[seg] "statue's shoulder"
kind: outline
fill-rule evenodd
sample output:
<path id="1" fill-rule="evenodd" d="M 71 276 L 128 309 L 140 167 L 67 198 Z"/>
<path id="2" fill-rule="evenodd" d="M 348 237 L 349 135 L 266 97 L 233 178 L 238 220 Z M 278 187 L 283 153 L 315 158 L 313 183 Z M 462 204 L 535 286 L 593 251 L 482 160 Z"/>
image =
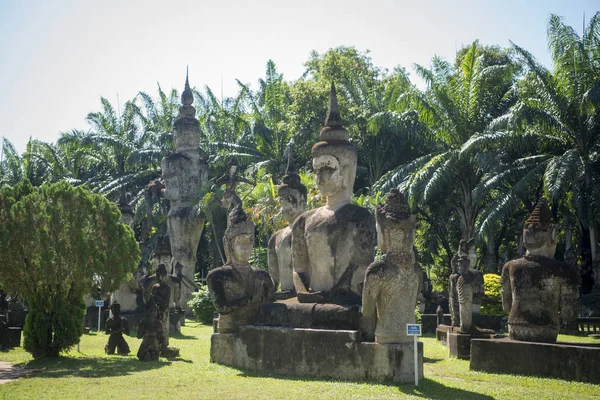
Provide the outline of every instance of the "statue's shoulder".
<path id="1" fill-rule="evenodd" d="M 256 268 L 252 268 L 255 278 L 256 278 L 263 281 L 272 282 L 272 280 L 269 273 L 267 271 L 260 269 Z"/>
<path id="2" fill-rule="evenodd" d="M 223 279 L 232 278 L 236 276 L 237 272 L 233 266 L 228 264 L 213 269 L 209 272 L 207 276 L 207 280 L 212 280 L 217 279 L 221 280 Z"/>
<path id="3" fill-rule="evenodd" d="M 270 238 L 268 243 L 268 247 L 274 249 L 278 244 L 286 235 L 291 233 L 291 227 L 286 227 L 274 233 Z"/>
<path id="4" fill-rule="evenodd" d="M 381 276 L 391 272 L 397 271 L 397 268 L 393 265 L 383 260 L 373 262 L 369 265 L 366 271 L 366 278 L 378 277 L 382 277 Z"/>
<path id="5" fill-rule="evenodd" d="M 364 207 L 354 204 L 348 204 L 337 211 L 343 215 L 348 217 L 354 222 L 373 222 L 373 225 L 375 220 L 373 215 L 368 208 Z"/>

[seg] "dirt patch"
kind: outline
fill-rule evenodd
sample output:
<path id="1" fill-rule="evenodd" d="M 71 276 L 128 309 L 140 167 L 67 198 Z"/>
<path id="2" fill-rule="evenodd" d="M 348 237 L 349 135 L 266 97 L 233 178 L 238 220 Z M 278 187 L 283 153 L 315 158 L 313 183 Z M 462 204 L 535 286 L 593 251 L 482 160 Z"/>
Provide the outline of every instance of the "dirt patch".
<path id="1" fill-rule="evenodd" d="M 7 362 L 0 361 L 0 384 L 9 383 L 7 382 L 13 381 L 19 378 L 29 375 L 31 371 L 19 366 L 16 366 Z"/>

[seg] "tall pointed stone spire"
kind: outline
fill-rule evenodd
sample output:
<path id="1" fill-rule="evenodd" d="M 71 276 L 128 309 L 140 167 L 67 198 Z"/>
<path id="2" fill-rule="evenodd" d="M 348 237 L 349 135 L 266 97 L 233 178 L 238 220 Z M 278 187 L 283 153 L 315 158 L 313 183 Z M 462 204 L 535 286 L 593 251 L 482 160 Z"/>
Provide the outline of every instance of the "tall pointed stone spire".
<path id="1" fill-rule="evenodd" d="M 343 122 L 339 111 L 336 90 L 334 82 L 332 80 L 330 95 L 328 113 L 323 127 L 320 132 L 320 139 L 323 141 L 349 141 L 349 135 L 343 126 Z"/>
<path id="2" fill-rule="evenodd" d="M 173 134 L 176 150 L 179 152 L 189 153 L 197 153 L 200 140 L 200 129 L 198 120 L 195 117 L 196 110 L 192 105 L 194 98 L 189 83 L 189 75 L 186 69 L 186 77 L 184 89 L 181 95 L 181 101 L 182 105 L 179 109 L 179 116 L 175 119 L 173 129 L 174 127 Z"/>

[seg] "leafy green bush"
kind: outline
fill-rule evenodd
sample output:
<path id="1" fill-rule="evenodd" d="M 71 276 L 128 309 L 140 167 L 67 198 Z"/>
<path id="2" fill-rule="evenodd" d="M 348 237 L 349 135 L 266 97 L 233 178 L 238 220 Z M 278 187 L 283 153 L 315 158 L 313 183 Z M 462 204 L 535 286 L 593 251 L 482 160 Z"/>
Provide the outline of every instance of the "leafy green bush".
<path id="1" fill-rule="evenodd" d="M 199 321 L 205 324 L 209 324 L 212 323 L 214 312 L 216 311 L 213 304 L 207 286 L 201 286 L 198 292 L 193 293 L 192 299 L 187 303 L 190 308 Z"/>
<path id="2" fill-rule="evenodd" d="M 500 276 L 496 274 L 484 274 L 484 296 L 481 308 L 481 314 L 496 315 L 508 315 L 504 311 L 502 307 Z"/>

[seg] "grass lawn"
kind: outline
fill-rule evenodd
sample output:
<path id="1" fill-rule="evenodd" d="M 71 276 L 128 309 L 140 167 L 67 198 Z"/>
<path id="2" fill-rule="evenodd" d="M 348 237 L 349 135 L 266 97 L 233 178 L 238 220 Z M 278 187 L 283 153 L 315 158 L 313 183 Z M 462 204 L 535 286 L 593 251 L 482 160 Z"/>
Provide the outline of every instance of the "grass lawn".
<path id="1" fill-rule="evenodd" d="M 171 338 L 171 345 L 181 349 L 181 358 L 169 361 L 164 358 L 157 362 L 140 363 L 135 356 L 141 340 L 134 338 L 127 339 L 132 351 L 130 357 L 107 356 L 102 352 L 108 336 L 101 334 L 83 335 L 79 353 L 76 348 L 58 359 L 35 361 L 20 348 L 0 353 L 0 360 L 23 365 L 35 371 L 32 375 L 0 386 L 0 399 L 74 399 L 87 398 L 150 399 L 167 398 L 190 399 L 200 398 L 223 399 L 331 398 L 348 399 L 417 398 L 448 399 L 583 399 L 600 398 L 600 385 L 595 385 L 551 379 L 492 374 L 470 371 L 468 361 L 448 359 L 448 350 L 431 337 L 422 338 L 425 345 L 425 378 L 418 387 L 386 383 L 350 382 L 261 375 L 209 363 L 209 354 L 211 327 L 188 321 L 188 325 L 182 328 L 182 333 Z M 594 341 L 588 338 L 560 335 L 559 341 Z"/>

